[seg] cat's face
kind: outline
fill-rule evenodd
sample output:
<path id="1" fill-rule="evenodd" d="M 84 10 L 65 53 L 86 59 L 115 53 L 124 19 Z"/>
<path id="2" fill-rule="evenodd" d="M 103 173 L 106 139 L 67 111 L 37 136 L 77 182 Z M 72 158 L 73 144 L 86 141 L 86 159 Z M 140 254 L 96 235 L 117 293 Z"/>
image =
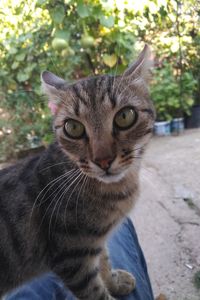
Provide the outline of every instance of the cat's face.
<path id="1" fill-rule="evenodd" d="M 50 97 L 49 105 L 54 115 L 54 126 L 57 138 L 63 149 L 67 154 L 78 166 L 83 173 L 100 181 L 107 183 L 118 182 L 127 174 L 129 169 L 134 167 L 137 170 L 145 146 L 151 135 L 154 121 L 154 111 L 149 96 L 145 78 L 146 74 L 142 74 L 145 62 L 145 53 L 143 53 L 142 61 L 129 69 L 121 76 L 112 77 L 107 75 L 94 77 L 82 80 L 74 84 L 69 85 L 63 80 L 48 72 L 44 72 L 42 77 L 45 90 Z"/>

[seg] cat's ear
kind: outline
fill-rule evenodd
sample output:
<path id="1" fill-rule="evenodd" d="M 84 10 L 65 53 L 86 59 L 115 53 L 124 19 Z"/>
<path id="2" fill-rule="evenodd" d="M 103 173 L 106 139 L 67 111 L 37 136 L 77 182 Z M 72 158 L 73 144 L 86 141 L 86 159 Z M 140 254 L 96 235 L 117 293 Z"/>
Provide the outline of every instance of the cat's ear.
<path id="1" fill-rule="evenodd" d="M 124 72 L 124 76 L 134 80 L 143 80 L 147 83 L 151 77 L 151 70 L 153 66 L 153 56 L 150 49 L 148 45 L 146 44 L 142 51 L 135 62 Z"/>
<path id="2" fill-rule="evenodd" d="M 53 115 L 55 115 L 57 111 L 58 105 L 61 102 L 63 87 L 66 86 L 66 81 L 59 77 L 48 71 L 44 71 L 41 75 L 42 87 L 43 92 L 47 95 L 49 100 L 49 104 L 48 105 Z"/>

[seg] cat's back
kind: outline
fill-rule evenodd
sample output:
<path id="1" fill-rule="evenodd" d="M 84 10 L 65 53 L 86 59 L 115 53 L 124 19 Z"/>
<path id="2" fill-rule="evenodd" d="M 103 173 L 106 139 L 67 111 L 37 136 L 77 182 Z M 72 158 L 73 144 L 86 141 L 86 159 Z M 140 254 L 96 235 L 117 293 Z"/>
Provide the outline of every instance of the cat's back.
<path id="1" fill-rule="evenodd" d="M 53 179 L 58 176 L 62 174 L 63 170 L 63 166 L 68 167 L 68 161 L 62 157 L 64 156 L 56 143 L 54 143 L 41 153 L 35 155 L 24 159 L 19 161 L 15 164 L 8 167 L 4 169 L 0 170 L 0 203 L 3 198 L 3 201 L 10 201 L 12 198 L 14 202 L 19 201 L 22 199 L 27 199 L 31 202 L 34 201 L 40 191 Z"/>
<path id="2" fill-rule="evenodd" d="M 18 162 L 15 164 L 0 170 L 0 200 L 4 199 L 5 200 L 9 201 L 9 199 L 13 197 L 16 199 L 17 197 L 21 197 L 24 191 L 22 187 L 24 186 L 28 186 L 33 180 L 34 173 L 40 158 L 39 154 L 36 156 L 27 158 Z"/>

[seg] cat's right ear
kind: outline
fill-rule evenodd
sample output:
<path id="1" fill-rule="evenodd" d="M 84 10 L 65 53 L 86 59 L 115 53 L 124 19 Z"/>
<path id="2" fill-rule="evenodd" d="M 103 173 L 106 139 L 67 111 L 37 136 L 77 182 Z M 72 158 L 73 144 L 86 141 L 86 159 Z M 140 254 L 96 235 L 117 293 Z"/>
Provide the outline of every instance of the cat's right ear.
<path id="1" fill-rule="evenodd" d="M 41 75 L 42 88 L 43 92 L 47 95 L 49 100 L 49 104 L 48 105 L 50 109 L 52 114 L 55 115 L 57 112 L 58 104 L 61 102 L 63 87 L 66 86 L 66 81 L 59 77 L 48 71 L 44 71 Z"/>
<path id="2" fill-rule="evenodd" d="M 124 73 L 124 77 L 128 77 L 130 80 L 135 81 L 135 80 L 138 81 L 142 80 L 147 83 L 150 80 L 151 76 L 151 70 L 154 64 L 154 61 L 152 53 L 148 45 L 146 44 L 137 59 Z"/>

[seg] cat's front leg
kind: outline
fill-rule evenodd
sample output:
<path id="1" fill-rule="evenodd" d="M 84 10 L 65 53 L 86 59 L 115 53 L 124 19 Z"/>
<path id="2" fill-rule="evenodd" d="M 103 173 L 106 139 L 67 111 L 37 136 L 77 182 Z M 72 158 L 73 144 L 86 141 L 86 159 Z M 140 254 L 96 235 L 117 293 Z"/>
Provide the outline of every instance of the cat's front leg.
<path id="1" fill-rule="evenodd" d="M 132 291 L 135 287 L 135 278 L 129 273 L 123 270 L 113 270 L 110 263 L 108 253 L 105 247 L 101 255 L 100 266 L 101 276 L 106 286 L 112 295 L 118 296 L 127 295 L 132 292 Z"/>
<path id="2" fill-rule="evenodd" d="M 77 299 L 82 300 L 115 300 L 115 298 L 111 296 L 101 277 L 98 264 L 93 261 L 88 260 L 86 261 L 82 261 L 80 262 L 74 261 L 73 265 L 66 267 L 65 263 L 56 266 L 53 271 L 60 277 L 66 286 L 66 287 L 70 289 Z"/>

